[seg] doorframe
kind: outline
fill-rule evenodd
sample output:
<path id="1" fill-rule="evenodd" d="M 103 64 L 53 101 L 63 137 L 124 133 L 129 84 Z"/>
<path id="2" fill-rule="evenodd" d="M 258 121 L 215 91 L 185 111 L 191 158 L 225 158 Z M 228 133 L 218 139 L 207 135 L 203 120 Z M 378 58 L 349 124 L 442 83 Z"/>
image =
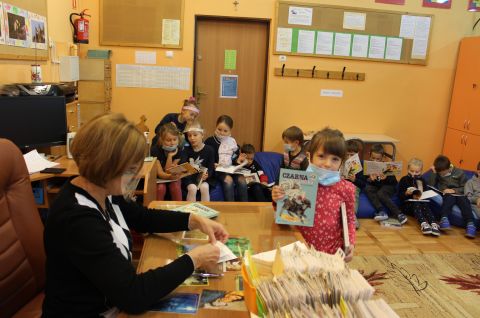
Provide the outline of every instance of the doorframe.
<path id="1" fill-rule="evenodd" d="M 267 37 L 265 62 L 265 82 L 263 102 L 262 115 L 263 119 L 262 124 L 262 130 L 260 148 L 262 149 L 257 149 L 257 151 L 264 151 L 265 128 L 266 120 L 265 116 L 266 112 L 266 105 L 268 81 L 269 58 L 270 42 L 270 35 L 271 19 L 263 18 L 235 17 L 222 16 L 202 15 L 195 15 L 194 32 L 194 39 L 193 72 L 193 78 L 192 95 L 190 96 L 195 96 L 196 73 L 197 71 L 197 50 L 198 26 L 198 21 L 229 21 L 252 22 L 259 22 L 267 25 Z"/>

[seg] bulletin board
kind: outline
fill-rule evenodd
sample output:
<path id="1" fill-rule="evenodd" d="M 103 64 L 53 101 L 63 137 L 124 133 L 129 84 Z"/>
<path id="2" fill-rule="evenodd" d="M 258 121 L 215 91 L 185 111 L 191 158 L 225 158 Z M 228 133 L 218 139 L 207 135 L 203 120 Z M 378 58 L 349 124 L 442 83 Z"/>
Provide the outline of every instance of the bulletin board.
<path id="1" fill-rule="evenodd" d="M 274 48 L 274 54 L 349 59 L 423 65 L 427 65 L 433 22 L 433 15 L 393 11 L 379 10 L 298 2 L 279 0 L 276 5 L 276 17 Z"/>
<path id="2" fill-rule="evenodd" d="M 130 46 L 174 48 L 182 48 L 183 34 L 183 26 L 184 0 L 138 0 L 134 1 L 128 0 L 100 0 L 100 45 L 107 45 Z"/>
<path id="3" fill-rule="evenodd" d="M 47 0 L 7 0 L 9 1 L 0 0 L 3 6 L 6 4 L 22 9 L 17 12 L 20 19 L 19 25 L 26 34 L 18 36 L 19 41 L 15 41 L 17 46 L 7 44 L 6 38 L 6 31 L 10 26 L 8 22 L 8 13 L 3 10 L 3 18 L 5 22 L 0 32 L 0 59 L 36 60 L 41 61 L 46 61 L 49 55 L 48 46 L 48 32 L 47 9 Z M 42 38 L 43 44 L 39 44 L 39 40 L 32 41 L 31 19 L 38 21 L 40 17 L 42 20 L 40 23 L 43 29 Z M 26 12 L 28 16 L 22 16 L 22 12 Z M 23 46 L 18 46 L 20 42 L 24 43 Z M 38 26 L 39 22 L 35 22 L 34 26 Z M 13 33 L 9 33 L 14 37 Z"/>

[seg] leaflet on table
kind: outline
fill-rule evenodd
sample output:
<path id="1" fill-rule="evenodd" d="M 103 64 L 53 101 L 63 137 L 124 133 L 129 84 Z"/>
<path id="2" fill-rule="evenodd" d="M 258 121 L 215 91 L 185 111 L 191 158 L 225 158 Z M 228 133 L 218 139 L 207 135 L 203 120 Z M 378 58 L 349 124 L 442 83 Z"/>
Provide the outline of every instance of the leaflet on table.
<path id="1" fill-rule="evenodd" d="M 280 169 L 280 175 L 279 186 L 283 188 L 285 192 L 285 196 L 282 200 L 277 202 L 276 219 L 276 223 L 283 224 L 306 226 L 313 227 L 314 219 L 316 198 L 318 185 L 316 175 L 310 172 L 286 169 Z"/>

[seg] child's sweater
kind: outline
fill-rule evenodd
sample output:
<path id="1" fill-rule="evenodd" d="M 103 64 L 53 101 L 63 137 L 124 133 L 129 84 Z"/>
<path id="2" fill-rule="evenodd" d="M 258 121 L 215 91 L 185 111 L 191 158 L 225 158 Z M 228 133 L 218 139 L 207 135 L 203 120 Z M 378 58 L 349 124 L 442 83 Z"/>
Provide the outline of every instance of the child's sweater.
<path id="1" fill-rule="evenodd" d="M 214 151 L 215 158 L 215 162 L 224 167 L 232 165 L 239 154 L 239 148 L 234 138 L 230 137 L 225 138 L 225 140 L 221 141 L 215 136 L 211 136 L 205 140 L 205 144 L 210 146 Z"/>
<path id="2" fill-rule="evenodd" d="M 427 181 L 429 185 L 434 186 L 442 191 L 446 189 L 454 189 L 456 194 L 464 194 L 464 189 L 466 181 L 466 177 L 464 171 L 460 169 L 454 167 L 452 170 L 450 175 L 443 177 L 436 173 L 432 173 Z"/>
<path id="3" fill-rule="evenodd" d="M 354 210 L 355 198 L 355 188 L 353 184 L 345 180 L 341 181 L 331 186 L 318 186 L 317 197 L 315 207 L 314 227 L 308 227 L 298 226 L 305 240 L 308 244 L 313 245 L 317 250 L 334 255 L 339 248 L 343 249 L 344 244 L 342 227 L 341 206 L 341 202 L 345 202 L 347 211 L 347 218 L 350 244 L 355 245 L 355 214 Z"/>
<path id="4" fill-rule="evenodd" d="M 480 199 L 480 179 L 478 175 L 474 175 L 471 179 L 466 182 L 465 186 L 465 190 L 464 192 L 467 197 L 471 203 L 472 204 L 476 204 L 478 199 Z"/>
<path id="5" fill-rule="evenodd" d="M 425 180 L 421 177 L 416 179 L 409 175 L 405 175 L 407 176 L 402 177 L 398 185 L 398 196 L 402 203 L 403 204 L 408 200 L 413 198 L 412 194 L 408 195 L 406 193 L 407 189 L 411 187 L 413 187 L 423 192 L 428 190 Z"/>
<path id="6" fill-rule="evenodd" d="M 215 181 L 214 156 L 214 151 L 209 145 L 205 145 L 199 152 L 195 152 L 192 147 L 186 147 L 183 153 L 183 157 L 182 161 L 187 162 L 192 162 L 204 168 L 208 168 L 208 177 L 206 181 L 211 187 L 214 187 L 216 182 Z M 183 178 L 182 181 L 185 185 L 192 184 L 198 184 L 198 180 L 199 174 L 196 174 Z"/>
<path id="7" fill-rule="evenodd" d="M 284 152 L 284 158 L 281 165 L 281 168 L 297 170 L 306 170 L 309 164 L 308 158 L 307 157 L 303 149 L 296 155 L 292 157 L 291 152 Z"/>

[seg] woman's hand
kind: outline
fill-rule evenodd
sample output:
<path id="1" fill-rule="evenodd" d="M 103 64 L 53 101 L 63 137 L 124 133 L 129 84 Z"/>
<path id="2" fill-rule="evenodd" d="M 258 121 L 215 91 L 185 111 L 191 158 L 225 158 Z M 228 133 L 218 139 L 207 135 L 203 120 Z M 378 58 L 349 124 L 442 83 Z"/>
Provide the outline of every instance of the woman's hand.
<path id="1" fill-rule="evenodd" d="M 206 269 L 206 270 L 214 268 L 218 262 L 220 255 L 220 249 L 216 246 L 210 243 L 204 244 L 193 249 L 187 253 L 192 260 L 195 269 L 200 268 Z"/>
<path id="2" fill-rule="evenodd" d="M 350 245 L 347 250 L 345 254 L 346 254 L 345 259 L 344 257 L 345 262 L 350 262 L 352 260 L 354 252 L 354 245 Z"/>
<path id="3" fill-rule="evenodd" d="M 277 201 L 281 200 L 285 195 L 285 192 L 283 188 L 279 186 L 274 186 L 272 189 L 272 200 L 276 202 Z"/>
<path id="4" fill-rule="evenodd" d="M 209 236 L 209 240 L 213 245 L 218 240 L 224 243 L 226 242 L 229 236 L 228 232 L 226 230 L 222 224 L 200 216 L 194 214 L 190 214 L 188 227 L 191 231 L 197 229 Z"/>

